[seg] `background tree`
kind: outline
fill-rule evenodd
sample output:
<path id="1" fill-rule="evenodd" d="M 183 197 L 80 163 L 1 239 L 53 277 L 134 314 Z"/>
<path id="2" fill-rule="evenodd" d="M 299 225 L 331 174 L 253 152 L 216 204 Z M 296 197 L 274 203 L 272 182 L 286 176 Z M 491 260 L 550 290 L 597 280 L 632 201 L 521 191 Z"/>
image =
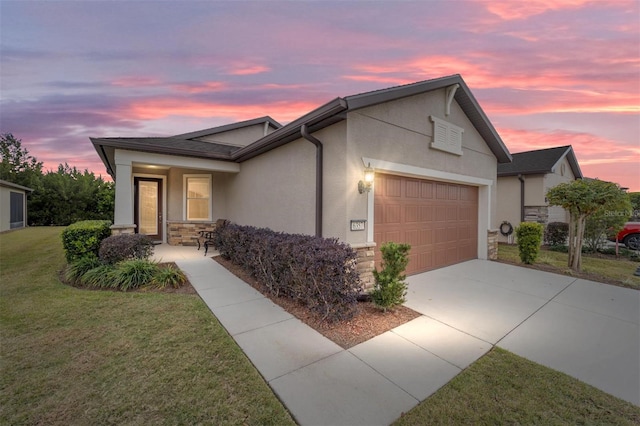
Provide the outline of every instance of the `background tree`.
<path id="1" fill-rule="evenodd" d="M 570 213 L 569 233 L 569 252 L 568 265 L 572 270 L 580 271 L 581 265 L 581 255 L 584 237 L 586 219 L 591 216 L 610 209 L 614 210 L 622 206 L 630 211 L 629 195 L 616 184 L 595 179 L 580 179 L 558 185 L 550 189 L 546 194 L 550 205 L 561 206 Z"/>
<path id="2" fill-rule="evenodd" d="M 634 193 L 629 193 L 629 198 L 631 202 L 631 210 L 632 208 L 631 214 L 630 221 L 640 221 L 640 192 L 632 192 Z"/>
<path id="3" fill-rule="evenodd" d="M 585 224 L 585 240 L 586 246 L 590 251 L 594 252 L 601 249 L 608 237 L 616 235 L 623 227 L 626 222 L 630 220 L 631 213 L 631 207 L 629 193 L 626 198 L 621 198 L 608 204 L 587 218 Z"/>
<path id="4" fill-rule="evenodd" d="M 37 161 L 34 157 L 30 155 L 27 149 L 22 147 L 22 143 L 20 139 L 16 139 L 11 133 L 5 133 L 0 135 L 0 179 L 31 188 L 35 190 L 39 183 L 42 173 L 43 163 Z"/>
<path id="5" fill-rule="evenodd" d="M 82 220 L 98 219 L 113 220 L 115 189 L 113 183 L 104 181 L 101 177 L 97 177 L 86 169 L 82 172 L 66 164 L 60 164 L 57 170 L 43 173 L 43 163 L 30 155 L 27 149 L 22 147 L 22 141 L 16 138 L 10 133 L 5 133 L 0 136 L 0 179 L 8 181 L 31 188 L 33 192 L 28 195 L 28 216 L 27 220 L 30 225 L 67 225 Z"/>

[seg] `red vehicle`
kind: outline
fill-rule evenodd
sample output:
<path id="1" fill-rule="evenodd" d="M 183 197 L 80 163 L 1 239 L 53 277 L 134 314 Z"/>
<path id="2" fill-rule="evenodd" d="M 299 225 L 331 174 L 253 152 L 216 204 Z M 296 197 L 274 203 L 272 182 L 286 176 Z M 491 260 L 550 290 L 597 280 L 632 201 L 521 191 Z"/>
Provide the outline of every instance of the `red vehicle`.
<path id="1" fill-rule="evenodd" d="M 628 248 L 634 250 L 640 250 L 640 222 L 627 222 L 624 227 L 617 235 L 617 240 L 622 243 Z"/>

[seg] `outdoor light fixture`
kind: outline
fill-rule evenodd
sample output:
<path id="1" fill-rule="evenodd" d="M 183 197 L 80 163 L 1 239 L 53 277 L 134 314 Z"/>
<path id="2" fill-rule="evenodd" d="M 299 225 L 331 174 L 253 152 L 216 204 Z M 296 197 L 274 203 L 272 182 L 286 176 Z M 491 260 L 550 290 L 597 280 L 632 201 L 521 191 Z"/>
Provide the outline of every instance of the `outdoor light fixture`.
<path id="1" fill-rule="evenodd" d="M 369 163 L 367 167 L 364 170 L 364 181 L 360 180 L 358 183 L 358 188 L 360 195 L 371 190 L 374 180 L 375 176 L 375 172 Z"/>

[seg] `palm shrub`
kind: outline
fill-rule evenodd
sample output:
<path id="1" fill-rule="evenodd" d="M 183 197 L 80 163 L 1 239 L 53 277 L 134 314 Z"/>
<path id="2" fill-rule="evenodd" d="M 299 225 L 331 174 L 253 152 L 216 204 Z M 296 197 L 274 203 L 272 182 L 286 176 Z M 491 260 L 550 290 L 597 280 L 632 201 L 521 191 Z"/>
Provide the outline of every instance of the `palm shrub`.
<path id="1" fill-rule="evenodd" d="M 80 282 L 85 286 L 91 288 L 116 288 L 115 274 L 115 270 L 112 265 L 100 264 L 100 265 L 86 271 L 81 277 Z"/>
<path id="2" fill-rule="evenodd" d="M 69 263 L 65 271 L 65 278 L 67 282 L 74 284 L 83 284 L 83 276 L 89 271 L 102 265 L 102 264 L 98 257 L 92 254 L 78 259 Z"/>
<path id="3" fill-rule="evenodd" d="M 382 260 L 382 267 L 380 271 L 374 269 L 375 286 L 371 293 L 372 301 L 379 307 L 386 311 L 388 309 L 393 308 L 404 303 L 407 289 L 404 272 L 409 261 L 408 254 L 411 247 L 409 244 L 400 244 L 392 242 L 388 242 L 381 246 Z"/>
<path id="4" fill-rule="evenodd" d="M 154 275 L 152 284 L 155 288 L 162 289 L 167 287 L 178 288 L 183 285 L 186 281 L 186 275 L 181 270 L 177 268 L 172 265 L 167 265 L 163 267 L 158 267 L 156 272 Z"/>
<path id="5" fill-rule="evenodd" d="M 534 263 L 538 256 L 541 244 L 544 227 L 542 224 L 531 222 L 522 222 L 515 230 L 520 259 L 523 263 L 528 264 Z"/>
<path id="6" fill-rule="evenodd" d="M 145 285 L 152 283 L 155 276 L 159 268 L 157 263 L 151 262 L 147 260 L 137 259 L 129 260 L 118 263 L 113 271 L 113 287 L 123 291 L 140 288 Z"/>

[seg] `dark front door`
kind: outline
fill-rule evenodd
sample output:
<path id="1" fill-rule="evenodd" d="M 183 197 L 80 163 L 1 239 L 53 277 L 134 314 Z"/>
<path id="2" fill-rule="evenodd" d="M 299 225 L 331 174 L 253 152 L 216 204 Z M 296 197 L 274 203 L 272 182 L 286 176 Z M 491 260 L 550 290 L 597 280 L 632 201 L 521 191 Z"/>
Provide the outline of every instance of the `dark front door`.
<path id="1" fill-rule="evenodd" d="M 143 177 L 134 177 L 134 183 L 135 193 L 134 214 L 137 233 L 144 234 L 155 240 L 161 241 L 163 237 L 163 228 L 162 223 L 163 213 L 162 208 L 163 204 L 162 199 L 162 179 L 149 178 Z"/>

